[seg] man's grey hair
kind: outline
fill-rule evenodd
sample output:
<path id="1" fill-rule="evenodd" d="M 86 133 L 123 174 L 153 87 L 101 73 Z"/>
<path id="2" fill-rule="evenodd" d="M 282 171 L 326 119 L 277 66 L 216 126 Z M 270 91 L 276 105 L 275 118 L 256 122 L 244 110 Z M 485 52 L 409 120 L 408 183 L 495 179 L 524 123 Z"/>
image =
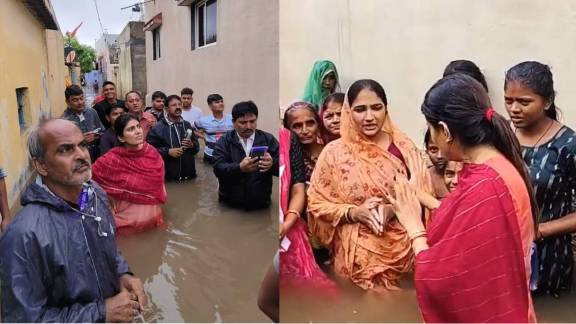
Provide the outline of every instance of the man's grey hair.
<path id="1" fill-rule="evenodd" d="M 28 140 L 28 150 L 30 159 L 34 160 L 35 159 L 40 161 L 44 160 L 46 151 L 45 152 L 44 142 L 43 144 L 40 138 L 40 131 L 43 126 L 53 118 L 46 118 L 42 117 L 37 125 L 32 128 Z"/>
<path id="2" fill-rule="evenodd" d="M 43 160 L 43 159 L 45 155 L 45 150 L 43 146 L 43 143 L 41 142 L 39 134 L 40 126 L 38 125 L 33 128 L 28 139 L 28 147 L 29 155 L 30 159 Z"/>

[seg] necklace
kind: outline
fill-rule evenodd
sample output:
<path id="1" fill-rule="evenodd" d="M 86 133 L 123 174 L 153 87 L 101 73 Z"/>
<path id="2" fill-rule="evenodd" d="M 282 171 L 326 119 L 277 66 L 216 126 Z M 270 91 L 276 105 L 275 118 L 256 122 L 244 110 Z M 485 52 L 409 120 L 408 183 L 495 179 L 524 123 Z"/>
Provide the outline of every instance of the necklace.
<path id="1" fill-rule="evenodd" d="M 544 137 L 544 136 L 548 134 L 549 131 L 554 123 L 554 119 L 553 121 L 552 118 L 547 128 L 546 129 L 538 139 L 532 146 L 533 149 L 537 147 L 540 142 Z M 518 129 L 519 128 L 515 128 L 515 134 L 517 133 Z"/>

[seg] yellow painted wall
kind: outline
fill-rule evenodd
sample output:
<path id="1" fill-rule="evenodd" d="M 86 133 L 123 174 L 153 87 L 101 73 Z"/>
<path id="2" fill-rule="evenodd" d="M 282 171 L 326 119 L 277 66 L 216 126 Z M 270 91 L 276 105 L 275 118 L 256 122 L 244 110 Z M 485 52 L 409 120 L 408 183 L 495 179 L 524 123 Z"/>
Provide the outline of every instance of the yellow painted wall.
<path id="1" fill-rule="evenodd" d="M 422 142 L 426 123 L 420 112 L 420 107 L 426 91 L 441 77 L 446 64 L 455 59 L 470 59 L 478 64 L 486 76 L 493 105 L 499 112 L 504 113 L 503 87 L 505 71 L 517 63 L 527 60 L 537 60 L 552 66 L 557 94 L 557 103 L 564 113 L 564 122 L 572 127 L 576 126 L 576 110 L 572 105 L 576 98 L 576 62 L 573 58 L 576 51 L 576 1 L 570 0 L 541 1 L 537 0 L 485 0 L 479 1 L 445 0 L 280 0 L 280 105 L 284 106 L 301 96 L 313 62 L 318 59 L 331 59 L 339 69 L 343 92 L 355 79 L 372 78 L 380 82 L 386 90 L 392 116 L 400 128 L 406 132 L 418 143 Z"/>
<path id="2" fill-rule="evenodd" d="M 29 12 L 21 1 L 15 0 L 3 0 L 0 12 L 0 67 L 0 164 L 8 174 L 6 180 L 9 193 L 9 202 L 12 206 L 30 177 L 26 143 L 31 126 L 36 124 L 42 115 L 58 117 L 65 108 L 64 95 L 64 87 L 65 83 L 63 57 L 63 38 L 60 31 L 45 30 L 44 26 Z M 15 88 L 28 87 L 28 101 L 30 109 L 27 115 L 27 129 L 21 132 L 18 120 L 18 108 Z"/>

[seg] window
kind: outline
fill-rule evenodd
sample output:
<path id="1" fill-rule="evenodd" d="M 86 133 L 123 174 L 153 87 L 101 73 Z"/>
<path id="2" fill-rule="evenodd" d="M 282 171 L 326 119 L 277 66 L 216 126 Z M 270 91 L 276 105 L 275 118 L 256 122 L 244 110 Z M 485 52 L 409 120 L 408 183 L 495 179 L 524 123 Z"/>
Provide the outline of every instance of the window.
<path id="1" fill-rule="evenodd" d="M 191 15 L 192 37 L 192 49 L 205 46 L 217 42 L 217 0 L 208 0 L 206 1 L 200 1 L 193 7 Z"/>
<path id="2" fill-rule="evenodd" d="M 153 44 L 153 60 L 156 60 L 161 57 L 160 37 L 160 27 L 159 27 L 152 30 Z"/>
<path id="3" fill-rule="evenodd" d="M 17 88 L 16 91 L 16 95 L 18 110 L 18 116 L 20 128 L 21 131 L 25 130 L 27 125 L 27 117 L 29 109 L 28 106 L 29 106 L 28 101 L 28 88 L 23 87 L 25 88 Z"/>

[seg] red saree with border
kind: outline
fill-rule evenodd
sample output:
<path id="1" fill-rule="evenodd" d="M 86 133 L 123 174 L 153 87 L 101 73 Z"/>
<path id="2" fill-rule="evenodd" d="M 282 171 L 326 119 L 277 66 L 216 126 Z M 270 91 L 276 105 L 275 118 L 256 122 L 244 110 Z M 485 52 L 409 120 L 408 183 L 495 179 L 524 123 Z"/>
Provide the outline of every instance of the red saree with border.
<path id="1" fill-rule="evenodd" d="M 509 190 L 510 178 L 518 185 L 519 174 L 509 167 L 510 163 L 502 157 L 498 157 L 486 164 L 466 164 L 460 175 L 460 182 L 456 190 L 444 199 L 432 218 L 428 230 L 428 243 L 430 247 L 417 255 L 415 266 L 415 285 L 420 309 L 425 322 L 534 322 L 535 318 L 529 293 L 528 276 L 525 261 L 529 248 L 524 237 L 528 235 L 519 225 L 527 222 L 525 208 L 530 205 L 527 191 L 523 185 L 515 192 Z M 507 174 L 503 177 L 496 169 L 507 170 Z"/>

